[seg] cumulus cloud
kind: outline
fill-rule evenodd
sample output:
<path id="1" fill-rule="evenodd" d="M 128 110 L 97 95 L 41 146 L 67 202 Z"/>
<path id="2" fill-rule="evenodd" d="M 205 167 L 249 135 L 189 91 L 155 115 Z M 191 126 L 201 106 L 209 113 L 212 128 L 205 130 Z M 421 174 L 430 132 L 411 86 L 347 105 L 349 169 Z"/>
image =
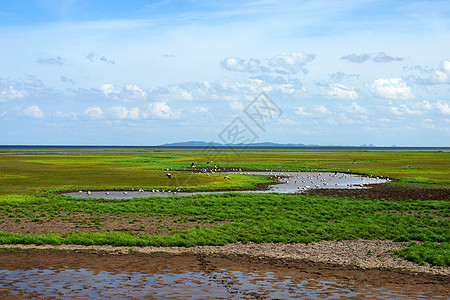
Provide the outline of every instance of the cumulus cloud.
<path id="1" fill-rule="evenodd" d="M 362 114 L 366 113 L 366 109 L 360 106 L 355 102 L 352 102 L 350 105 L 345 108 L 346 110 L 347 111 L 351 113 Z"/>
<path id="2" fill-rule="evenodd" d="M 420 110 L 412 107 L 410 107 L 404 104 L 399 105 L 395 105 L 390 101 L 389 100 L 389 105 L 387 108 L 388 111 L 393 114 L 398 116 L 403 115 L 420 115 L 425 113 L 425 111 L 424 110 Z"/>
<path id="3" fill-rule="evenodd" d="M 305 117 L 319 117 L 325 115 L 331 114 L 331 113 L 325 106 L 321 105 L 317 105 L 310 108 L 302 107 L 296 107 L 294 111 L 295 114 Z"/>
<path id="4" fill-rule="evenodd" d="M 97 119 L 101 119 L 104 117 L 104 113 L 102 109 L 100 107 L 96 106 L 92 106 L 87 108 L 84 113 L 88 118 L 93 120 Z"/>
<path id="5" fill-rule="evenodd" d="M 23 110 L 23 114 L 26 116 L 37 118 L 43 118 L 44 116 L 44 114 L 41 109 L 36 105 L 32 105 L 34 106 L 30 106 Z"/>
<path id="6" fill-rule="evenodd" d="M 140 118 L 140 111 L 137 107 L 129 109 L 123 106 L 114 106 L 109 109 L 110 114 L 113 118 L 118 119 L 129 119 L 136 120 Z"/>
<path id="7" fill-rule="evenodd" d="M 110 64 L 115 64 L 115 61 L 109 59 L 104 56 L 100 56 L 92 52 L 88 53 L 85 58 L 92 62 L 101 61 L 99 62 L 104 62 Z"/>
<path id="8" fill-rule="evenodd" d="M 450 84 L 450 61 L 446 60 L 442 60 L 438 68 L 425 67 L 416 65 L 417 66 L 409 66 L 402 68 L 406 71 L 410 73 L 408 80 L 417 84 L 426 85 Z"/>
<path id="9" fill-rule="evenodd" d="M 120 89 L 112 84 L 103 84 L 100 89 L 104 94 L 108 96 L 112 96 L 120 94 Z"/>
<path id="10" fill-rule="evenodd" d="M 402 115 L 440 115 L 438 114 L 446 115 L 450 115 L 450 104 L 448 101 L 440 100 L 433 103 L 426 100 L 421 101 L 409 103 L 408 105 L 404 104 L 396 105 L 390 101 L 389 101 L 387 106 L 381 106 L 380 108 L 385 111 L 387 111 L 395 115 L 401 116 Z"/>
<path id="11" fill-rule="evenodd" d="M 125 94 L 129 97 L 136 99 L 144 99 L 147 97 L 147 93 L 145 92 L 140 88 L 136 85 L 130 84 L 125 85 L 125 86 L 123 90 Z"/>
<path id="12" fill-rule="evenodd" d="M 269 62 L 270 65 L 276 72 L 284 74 L 296 74 L 300 69 L 305 75 L 308 71 L 305 67 L 307 63 L 311 62 L 317 56 L 314 54 L 308 54 L 304 52 L 292 52 L 290 55 L 284 52 L 271 58 Z"/>
<path id="13" fill-rule="evenodd" d="M 446 115 L 450 115 L 450 106 L 449 102 L 441 100 L 436 102 L 435 106 L 442 114 Z"/>
<path id="14" fill-rule="evenodd" d="M 313 112 L 307 111 L 308 110 L 304 107 L 296 107 L 294 113 L 298 115 L 306 117 L 314 115 L 311 113 Z"/>
<path id="15" fill-rule="evenodd" d="M 376 54 L 352 54 L 341 57 L 341 59 L 347 60 L 348 62 L 357 63 L 363 63 L 370 60 L 376 63 L 384 63 L 403 60 L 403 58 L 398 57 L 394 57 L 387 55 L 383 52 L 380 52 Z"/>
<path id="16" fill-rule="evenodd" d="M 302 52 L 293 52 L 289 54 L 286 53 L 282 53 L 270 59 L 269 62 L 270 65 L 276 72 L 284 74 L 294 74 L 301 70 L 305 74 L 307 73 L 306 64 L 312 61 L 316 56 L 315 54 L 309 54 Z"/>
<path id="17" fill-rule="evenodd" d="M 255 73 L 259 72 L 263 72 L 267 69 L 262 66 L 260 61 L 257 59 L 252 58 L 247 61 L 241 58 L 235 57 L 231 57 L 233 58 L 226 58 L 220 62 L 221 67 L 227 70 L 231 71 L 244 72 Z"/>
<path id="18" fill-rule="evenodd" d="M 399 78 L 379 78 L 372 83 L 369 87 L 374 94 L 376 96 L 381 98 L 390 99 L 405 100 L 414 98 L 410 87 L 406 83 L 403 79 Z"/>
<path id="19" fill-rule="evenodd" d="M 324 91 L 324 96 L 328 98 L 341 99 L 353 100 L 358 98 L 358 94 L 355 89 L 354 87 L 349 87 L 339 83 L 333 83 L 321 87 Z"/>
<path id="20" fill-rule="evenodd" d="M 39 58 L 37 61 L 38 63 L 48 65 L 64 65 L 64 59 L 63 61 L 62 57 L 59 56 L 55 58 Z"/>
<path id="21" fill-rule="evenodd" d="M 220 62 L 221 67 L 227 70 L 232 71 L 254 73 L 268 73 L 291 74 L 295 74 L 300 71 L 306 74 L 308 71 L 305 65 L 315 59 L 316 55 L 298 51 L 294 51 L 291 54 L 284 52 L 264 61 L 254 58 L 247 60 L 237 57 L 226 58 Z"/>
<path id="22" fill-rule="evenodd" d="M 0 95 L 0 102 L 3 102 L 8 100 L 13 99 L 23 98 L 29 94 L 24 90 L 22 89 L 17 89 L 12 85 L 7 85 L 1 90 Z M 1 85 L 1 81 L 0 83 Z"/>
<path id="23" fill-rule="evenodd" d="M 442 61 L 439 69 L 434 71 L 432 74 L 431 78 L 431 82 L 435 84 L 450 84 L 450 61 Z"/>
<path id="24" fill-rule="evenodd" d="M 198 106 L 193 109 L 191 117 L 192 116 L 196 121 L 205 122 L 209 122 L 215 119 L 213 115 L 210 111 L 209 108 L 202 106 Z"/>
<path id="25" fill-rule="evenodd" d="M 122 88 L 109 83 L 107 84 L 103 84 L 100 89 L 103 94 L 107 96 L 115 99 L 124 101 L 137 100 L 145 100 L 147 97 L 147 93 L 140 88 L 136 85 L 132 84 L 127 84 Z"/>
<path id="26" fill-rule="evenodd" d="M 166 104 L 168 103 L 164 102 L 154 102 L 147 105 L 146 115 L 147 117 L 152 116 L 162 119 L 178 119 L 182 113 L 173 111 L 171 107 Z"/>

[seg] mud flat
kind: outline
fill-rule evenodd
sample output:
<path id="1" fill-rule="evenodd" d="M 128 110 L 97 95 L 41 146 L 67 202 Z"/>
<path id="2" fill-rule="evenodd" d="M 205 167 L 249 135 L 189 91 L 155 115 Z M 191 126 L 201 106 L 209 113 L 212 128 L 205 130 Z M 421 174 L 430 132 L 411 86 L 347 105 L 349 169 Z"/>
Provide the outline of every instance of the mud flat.
<path id="1" fill-rule="evenodd" d="M 172 248 L 92 246 L 87 253 L 85 246 L 27 246 L 13 245 L 28 250 L 0 251 L 0 296 L 9 299 L 38 298 L 86 298 L 122 299 L 136 298 L 165 299 L 183 298 L 188 299 L 277 299 L 302 298 L 307 299 L 328 298 L 447 299 L 449 294 L 448 269 L 434 267 L 425 273 L 427 266 L 415 270 L 419 272 L 408 272 L 408 262 L 394 261 L 394 270 L 388 255 L 378 263 L 378 268 L 374 268 L 372 258 L 357 254 L 367 249 L 380 253 L 398 243 L 360 240 L 356 241 L 314 243 L 309 245 L 249 244 L 236 244 L 219 247 Z"/>

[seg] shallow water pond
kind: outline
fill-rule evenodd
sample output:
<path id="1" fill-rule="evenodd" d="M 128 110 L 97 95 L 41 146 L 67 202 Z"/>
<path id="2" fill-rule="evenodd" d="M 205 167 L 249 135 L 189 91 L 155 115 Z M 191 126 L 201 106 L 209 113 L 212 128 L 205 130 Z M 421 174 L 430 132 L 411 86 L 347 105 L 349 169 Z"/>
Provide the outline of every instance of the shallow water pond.
<path id="1" fill-rule="evenodd" d="M 390 180 L 386 178 L 372 177 L 350 174 L 334 172 L 276 172 L 262 171 L 258 172 L 235 172 L 235 174 L 262 175 L 278 179 L 278 184 L 269 185 L 266 190 L 250 190 L 238 191 L 242 193 L 287 193 L 289 194 L 300 193 L 309 189 L 321 189 L 325 188 L 340 189 L 351 189 L 366 188 L 367 185 L 385 183 Z M 149 191 L 140 190 L 142 191 L 85 191 L 66 193 L 63 195 L 79 198 L 94 198 L 121 199 L 137 197 L 166 196 L 186 196 L 200 194 L 222 193 L 224 192 L 184 192 L 155 190 Z"/>

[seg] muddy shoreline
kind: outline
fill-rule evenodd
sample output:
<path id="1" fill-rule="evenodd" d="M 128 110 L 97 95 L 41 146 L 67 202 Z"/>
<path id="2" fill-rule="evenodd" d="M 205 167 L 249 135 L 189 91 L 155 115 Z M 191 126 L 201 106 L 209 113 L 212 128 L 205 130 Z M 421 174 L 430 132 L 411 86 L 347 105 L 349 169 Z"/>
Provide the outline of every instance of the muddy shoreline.
<path id="1" fill-rule="evenodd" d="M 84 251 L 126 255 L 131 254 L 144 254 L 165 253 L 171 255 L 198 255 L 226 257 L 243 257 L 247 259 L 255 259 L 269 262 L 274 261 L 281 263 L 294 261 L 323 264 L 343 269 L 376 270 L 392 270 L 404 272 L 411 274 L 418 274 L 434 276 L 440 276 L 449 280 L 450 268 L 446 267 L 433 266 L 428 264 L 422 266 L 391 254 L 391 250 L 404 248 L 408 243 L 396 242 L 385 240 L 365 240 L 337 241 L 326 241 L 302 244 L 262 243 L 263 244 L 250 243 L 244 244 L 240 243 L 230 244 L 223 246 L 199 246 L 187 248 L 183 247 L 131 247 L 64 245 L 0 245 L 0 249 L 8 252 L 17 250 L 24 251 L 43 250 Z"/>
<path id="2" fill-rule="evenodd" d="M 425 298 L 445 298 L 449 293 L 448 276 L 419 273 L 413 273 L 398 269 L 363 269 L 352 266 L 341 266 L 330 263 L 314 262 L 308 260 L 261 257 L 245 254 L 211 254 L 196 252 L 186 253 L 167 253 L 155 252 L 145 253 L 132 251 L 128 253 L 109 247 L 109 249 L 86 251 L 82 249 L 74 250 L 29 250 L 0 251 L 0 270 L 8 270 L 0 274 L 0 296 L 8 299 L 39 298 L 92 298 L 108 296 L 123 299 L 131 297 L 155 299 L 181 298 L 190 299 L 238 299 L 333 298 L 389 298 L 402 299 Z"/>

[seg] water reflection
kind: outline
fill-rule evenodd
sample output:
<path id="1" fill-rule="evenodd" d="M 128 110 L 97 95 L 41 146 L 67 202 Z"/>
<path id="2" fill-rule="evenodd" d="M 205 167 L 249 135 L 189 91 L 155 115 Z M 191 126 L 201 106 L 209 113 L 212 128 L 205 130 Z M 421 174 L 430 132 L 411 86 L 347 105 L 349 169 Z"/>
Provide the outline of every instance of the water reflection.
<path id="1" fill-rule="evenodd" d="M 373 285 L 343 278 L 301 270 L 285 268 L 266 264 L 242 262 L 233 262 L 223 258 L 198 258 L 194 256 L 132 256 L 114 256 L 110 255 L 99 257 L 91 254 L 59 253 L 43 253 L 37 252 L 30 254 L 17 253 L 19 259 L 29 258 L 29 261 L 19 260 L 0 263 L 0 297 L 10 298 L 14 296 L 22 298 L 61 298 L 142 299 L 146 298 L 165 299 L 289 299 L 297 298 L 308 299 L 370 298 L 387 299 L 400 299 L 425 298 L 444 299 L 441 295 L 418 286 L 413 289 L 404 285 L 389 285 L 384 287 L 382 282 Z M 32 267 L 49 263 L 50 267 Z M 8 259 L 15 255 L 11 254 L 6 257 L 0 257 Z M 39 256 L 42 260 L 38 264 Z"/>

